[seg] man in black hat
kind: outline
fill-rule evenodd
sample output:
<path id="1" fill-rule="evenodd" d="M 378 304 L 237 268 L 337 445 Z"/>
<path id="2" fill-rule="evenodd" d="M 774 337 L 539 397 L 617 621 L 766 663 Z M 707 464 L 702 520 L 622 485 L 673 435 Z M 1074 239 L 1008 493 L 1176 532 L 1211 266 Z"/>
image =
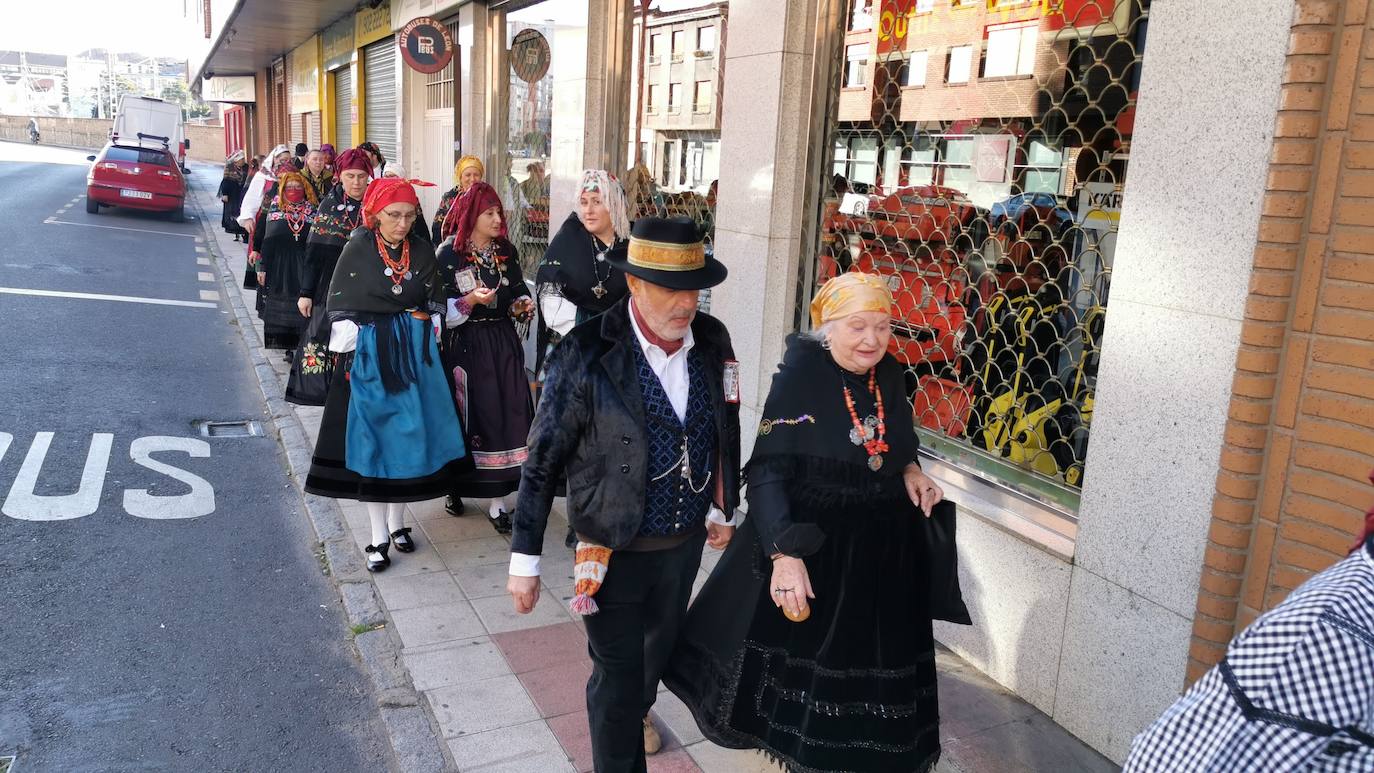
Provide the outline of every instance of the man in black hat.
<path id="1" fill-rule="evenodd" d="M 631 294 L 600 316 L 572 329 L 551 355 L 543 394 L 534 419 L 513 526 L 510 589 L 517 612 L 531 612 L 539 596 L 539 561 L 547 519 L 558 482 L 567 476 L 567 514 L 578 539 L 574 611 L 584 615 L 594 668 L 586 693 L 595 768 L 599 773 L 645 772 L 645 754 L 656 752 L 659 738 L 647 716 L 687 608 L 705 542 L 720 549 L 730 540 L 739 496 L 740 440 L 737 369 L 728 332 L 718 320 L 697 311 L 698 292 L 724 281 L 727 268 L 706 254 L 696 225 L 688 219 L 649 218 L 636 221 L 626 250 L 608 254 L 609 262 L 626 273 Z"/>

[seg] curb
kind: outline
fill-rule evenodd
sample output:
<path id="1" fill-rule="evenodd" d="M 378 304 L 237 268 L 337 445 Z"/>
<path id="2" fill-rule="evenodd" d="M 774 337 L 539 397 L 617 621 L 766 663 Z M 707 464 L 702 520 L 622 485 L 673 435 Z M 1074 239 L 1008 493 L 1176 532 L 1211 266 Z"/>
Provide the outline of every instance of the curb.
<path id="1" fill-rule="evenodd" d="M 305 430 L 292 405 L 283 398 L 285 386 L 266 357 L 257 337 L 252 318 L 242 299 L 238 276 L 220 246 L 216 230 L 220 216 L 208 217 L 199 196 L 188 196 L 188 208 L 196 214 L 205 236 L 206 251 L 214 258 L 222 291 L 247 350 L 281 448 L 286 457 L 288 471 L 321 548 L 329 576 L 333 579 L 350 626 L 371 628 L 352 637 L 356 655 L 370 679 L 397 769 L 409 773 L 447 772 L 458 769 L 441 738 L 434 712 L 416 690 L 401 656 L 401 644 L 389 624 L 387 613 L 363 564 L 339 505 L 332 499 L 305 493 L 302 487 L 309 470 L 313 449 Z"/>

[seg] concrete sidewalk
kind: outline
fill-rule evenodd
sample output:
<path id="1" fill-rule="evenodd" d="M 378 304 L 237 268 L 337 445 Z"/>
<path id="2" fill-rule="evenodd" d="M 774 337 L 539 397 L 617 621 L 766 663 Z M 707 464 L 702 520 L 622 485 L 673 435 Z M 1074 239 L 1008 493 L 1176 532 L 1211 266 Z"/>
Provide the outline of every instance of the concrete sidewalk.
<path id="1" fill-rule="evenodd" d="M 567 608 L 572 594 L 572 553 L 561 544 L 567 525 L 559 502 L 549 525 L 544 552 L 542 598 L 532 614 L 518 615 L 505 591 L 510 540 L 495 533 L 484 514 L 470 507 L 463 517 L 448 516 L 441 500 L 409 506 L 409 525 L 416 526 L 417 552 L 393 555 L 392 567 L 372 577 L 388 626 L 399 639 L 401 662 L 460 771 L 543 773 L 592 770 L 584 688 L 591 668 L 583 629 Z M 944 756 L 936 770 L 969 773 L 1027 771 L 1109 771 L 1117 768 L 1035 709 L 942 648 L 937 653 Z M 665 740 L 664 750 L 649 759 L 650 772 L 752 773 L 779 769 L 760 754 L 724 749 L 704 740 L 683 704 L 663 691 L 654 711 Z M 221 170 L 197 163 L 193 191 L 207 220 L 221 272 L 243 277 L 246 249 L 218 227 L 220 204 L 214 195 Z M 368 514 L 359 502 L 338 503 L 359 552 L 369 540 Z M 317 435 L 322 408 L 291 406 L 312 445 Z M 277 352 L 266 354 L 282 389 L 289 367 Z M 699 588 L 721 554 L 707 547 L 697 581 Z M 241 291 L 248 310 L 255 306 L 254 291 Z M 261 324 L 257 322 L 256 341 L 261 342 Z"/>

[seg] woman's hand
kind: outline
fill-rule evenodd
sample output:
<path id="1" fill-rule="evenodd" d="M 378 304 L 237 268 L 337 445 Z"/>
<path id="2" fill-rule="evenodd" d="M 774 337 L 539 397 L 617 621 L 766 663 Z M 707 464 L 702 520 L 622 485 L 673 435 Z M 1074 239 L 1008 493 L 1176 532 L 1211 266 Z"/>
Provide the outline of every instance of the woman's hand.
<path id="1" fill-rule="evenodd" d="M 905 486 L 911 501 L 921 509 L 926 517 L 930 518 L 933 507 L 943 499 L 943 490 L 913 462 L 905 468 L 903 475 Z"/>
<path id="2" fill-rule="evenodd" d="M 298 299 L 298 309 L 302 316 L 308 318 L 311 316 L 313 309 L 313 300 L 309 297 L 302 297 Z"/>
<path id="3" fill-rule="evenodd" d="M 522 297 L 514 301 L 511 305 L 508 314 L 515 320 L 521 322 L 526 321 L 532 317 L 534 310 L 534 303 L 532 299 L 528 297 Z"/>
<path id="4" fill-rule="evenodd" d="M 226 203 L 229 199 L 228 195 L 223 195 L 219 197 L 221 201 Z"/>
<path id="5" fill-rule="evenodd" d="M 799 558 L 781 556 L 774 559 L 770 593 L 774 604 L 782 609 L 793 619 L 801 618 L 809 606 L 807 600 L 815 598 L 804 561 Z"/>
<path id="6" fill-rule="evenodd" d="M 496 290 L 489 288 L 479 287 L 463 297 L 463 299 L 468 306 L 473 307 L 480 305 L 485 305 L 489 306 L 494 304 L 496 297 Z"/>

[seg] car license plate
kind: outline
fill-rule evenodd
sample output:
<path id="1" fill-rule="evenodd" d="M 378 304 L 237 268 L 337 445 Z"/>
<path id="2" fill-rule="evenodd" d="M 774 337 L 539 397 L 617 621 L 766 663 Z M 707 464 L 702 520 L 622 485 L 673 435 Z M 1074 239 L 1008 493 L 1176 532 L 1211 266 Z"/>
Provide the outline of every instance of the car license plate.
<path id="1" fill-rule="evenodd" d="M 123 197 L 143 199 L 150 199 L 154 196 L 149 192 L 132 190 L 128 189 L 121 189 L 119 194 Z"/>

